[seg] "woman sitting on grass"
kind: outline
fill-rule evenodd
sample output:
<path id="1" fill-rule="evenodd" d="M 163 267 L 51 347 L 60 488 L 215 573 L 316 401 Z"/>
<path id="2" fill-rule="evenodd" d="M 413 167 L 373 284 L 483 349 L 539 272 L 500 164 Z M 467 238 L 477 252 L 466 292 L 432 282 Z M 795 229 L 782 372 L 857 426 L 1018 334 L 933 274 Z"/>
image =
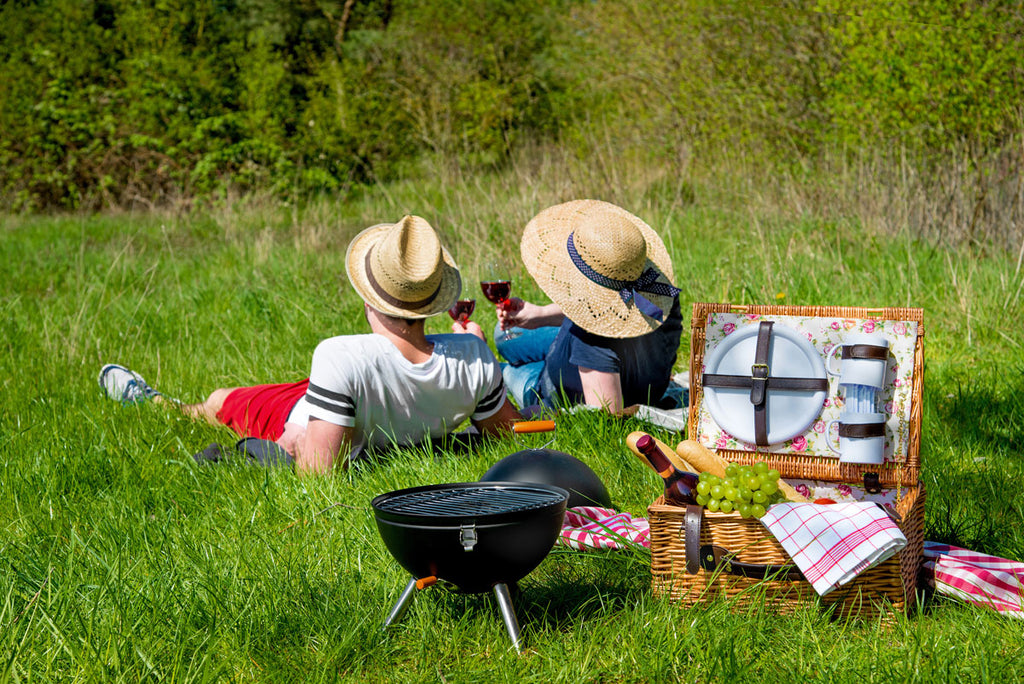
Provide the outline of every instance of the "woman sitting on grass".
<path id="1" fill-rule="evenodd" d="M 505 382 L 521 408 L 539 405 L 548 407 L 580 403 L 621 414 L 625 407 L 641 404 L 657 405 L 668 387 L 683 327 L 678 298 L 679 289 L 672 285 L 673 267 L 663 241 L 644 221 L 615 205 L 595 200 L 577 200 L 547 208 L 527 224 L 520 244 L 525 267 L 552 303 L 540 306 L 514 297 L 498 310 L 499 323 L 494 336 L 496 348 L 508 363 L 502 365 Z"/>

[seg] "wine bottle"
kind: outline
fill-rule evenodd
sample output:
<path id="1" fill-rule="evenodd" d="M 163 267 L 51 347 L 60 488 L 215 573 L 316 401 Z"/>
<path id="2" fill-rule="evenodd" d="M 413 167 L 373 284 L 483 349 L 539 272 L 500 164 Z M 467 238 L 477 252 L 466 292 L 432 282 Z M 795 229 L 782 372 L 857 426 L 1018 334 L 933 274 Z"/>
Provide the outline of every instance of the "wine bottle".
<path id="1" fill-rule="evenodd" d="M 696 487 L 699 479 L 697 474 L 681 470 L 674 466 L 660 450 L 652 437 L 648 435 L 643 435 L 636 441 L 636 447 L 644 456 L 652 467 L 663 479 L 665 487 L 665 498 L 667 502 L 683 505 L 688 504 L 696 504 Z"/>

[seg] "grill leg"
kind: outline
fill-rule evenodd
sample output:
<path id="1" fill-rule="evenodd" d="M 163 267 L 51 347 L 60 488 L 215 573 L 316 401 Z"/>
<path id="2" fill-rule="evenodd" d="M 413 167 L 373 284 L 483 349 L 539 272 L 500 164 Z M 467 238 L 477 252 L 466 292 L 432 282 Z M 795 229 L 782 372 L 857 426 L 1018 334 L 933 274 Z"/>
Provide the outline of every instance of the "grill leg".
<path id="1" fill-rule="evenodd" d="M 385 629 L 395 622 L 401 619 L 412 600 L 417 587 L 417 578 L 412 578 L 404 589 L 397 602 L 393 607 L 387 616 L 381 628 Z"/>
<path id="2" fill-rule="evenodd" d="M 503 583 L 498 583 L 493 586 L 493 591 L 497 600 L 502 617 L 517 653 L 521 653 L 520 632 L 519 625 L 512 606 L 511 599 L 507 585 Z"/>

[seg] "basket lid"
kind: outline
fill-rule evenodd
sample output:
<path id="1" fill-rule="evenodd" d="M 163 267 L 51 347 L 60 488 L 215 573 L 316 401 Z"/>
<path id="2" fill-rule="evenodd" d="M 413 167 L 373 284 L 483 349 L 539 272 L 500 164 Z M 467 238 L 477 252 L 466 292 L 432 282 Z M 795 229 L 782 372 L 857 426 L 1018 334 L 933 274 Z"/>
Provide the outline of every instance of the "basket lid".
<path id="1" fill-rule="evenodd" d="M 743 464 L 764 461 L 780 471 L 783 477 L 850 483 L 862 481 L 866 472 L 876 472 L 882 485 L 917 485 L 920 475 L 920 445 L 924 326 L 922 309 L 901 307 L 878 308 L 821 306 L 736 305 L 725 303 L 698 303 L 693 304 L 690 349 L 690 399 L 688 433 L 692 438 L 702 441 L 730 461 Z M 760 448 L 742 435 L 745 425 L 721 426 L 747 444 L 716 446 L 702 439 L 702 408 L 705 420 L 708 415 L 716 422 L 725 416 L 715 416 L 715 402 L 721 407 L 724 394 L 721 388 L 704 387 L 703 374 L 707 369 L 751 375 L 749 346 L 752 337 L 739 337 L 734 343 L 729 338 L 751 328 L 750 336 L 756 335 L 757 325 L 739 327 L 705 355 L 709 315 L 714 313 L 737 314 L 750 319 L 774 320 L 798 317 L 911 322 L 916 330 L 913 346 L 910 382 L 905 448 L 900 457 L 878 465 L 841 463 L 837 456 L 798 452 L 773 444 Z M 818 364 L 806 360 L 806 347 L 790 338 L 783 325 L 775 325 L 775 334 L 792 352 L 801 368 L 812 368 L 808 377 L 818 376 Z M 808 403 L 816 402 L 816 408 L 805 408 L 816 413 L 797 435 L 806 434 L 809 425 L 818 422 L 817 414 L 822 408 L 821 398 L 815 393 Z M 799 420 L 794 418 L 784 421 L 782 432 L 792 432 L 807 419 L 806 414 Z M 744 395 L 748 405 L 750 389 L 733 394 Z M 820 349 L 815 348 L 815 357 L 823 364 Z M 777 364 L 784 363 L 773 354 L 770 361 Z M 774 376 L 782 371 L 782 365 L 771 370 Z M 770 439 L 777 439 L 779 432 L 773 432 Z"/>

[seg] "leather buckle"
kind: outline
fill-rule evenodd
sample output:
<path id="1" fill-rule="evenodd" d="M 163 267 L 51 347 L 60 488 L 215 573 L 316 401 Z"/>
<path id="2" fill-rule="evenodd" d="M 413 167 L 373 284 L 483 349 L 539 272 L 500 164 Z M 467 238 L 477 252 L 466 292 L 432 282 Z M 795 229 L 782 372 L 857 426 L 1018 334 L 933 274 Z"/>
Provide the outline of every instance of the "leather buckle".
<path id="1" fill-rule="evenodd" d="M 766 396 L 767 383 L 770 373 L 770 366 L 766 363 L 754 363 L 751 367 L 751 383 L 750 401 L 755 406 L 759 406 L 764 403 Z"/>

